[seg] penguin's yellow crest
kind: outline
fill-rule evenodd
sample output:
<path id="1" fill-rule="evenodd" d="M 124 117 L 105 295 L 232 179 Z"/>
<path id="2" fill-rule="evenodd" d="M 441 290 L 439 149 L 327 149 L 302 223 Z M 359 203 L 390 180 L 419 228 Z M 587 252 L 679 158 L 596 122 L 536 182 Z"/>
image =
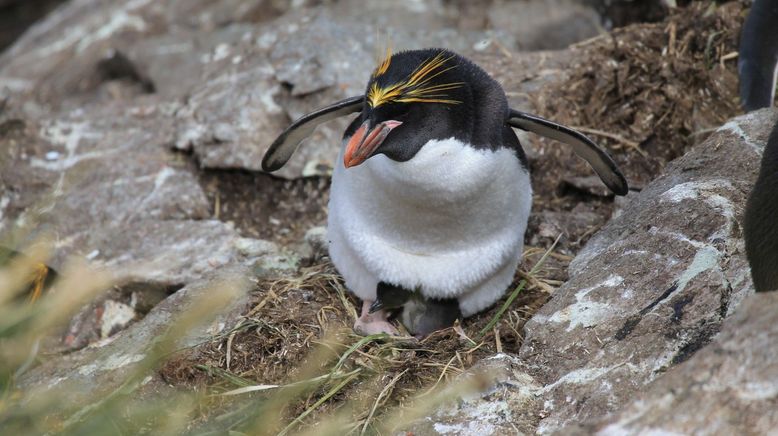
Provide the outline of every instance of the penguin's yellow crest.
<path id="1" fill-rule="evenodd" d="M 391 64 L 392 54 L 388 47 L 385 58 L 379 64 L 372 76 L 374 80 L 367 93 L 367 103 L 374 108 L 386 103 L 393 102 L 409 103 L 414 102 L 452 104 L 460 104 L 460 101 L 447 98 L 445 91 L 461 87 L 464 82 L 456 82 L 430 85 L 430 81 L 436 77 L 456 67 L 456 64 L 443 68 L 447 61 L 453 58 L 453 56 L 445 57 L 442 51 L 434 57 L 425 61 L 407 78 L 401 82 L 386 86 L 379 86 L 375 79 L 387 72 Z"/>

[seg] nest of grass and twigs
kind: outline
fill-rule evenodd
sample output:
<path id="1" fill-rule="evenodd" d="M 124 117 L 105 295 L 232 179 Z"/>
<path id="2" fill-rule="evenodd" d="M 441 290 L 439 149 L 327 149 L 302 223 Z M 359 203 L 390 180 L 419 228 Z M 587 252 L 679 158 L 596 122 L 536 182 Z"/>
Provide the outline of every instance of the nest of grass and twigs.
<path id="1" fill-rule="evenodd" d="M 258 283 L 251 303 L 237 325 L 207 343 L 186 351 L 166 363 L 161 372 L 167 382 L 213 393 L 207 412 L 201 419 L 207 429 L 215 421 L 239 431 L 254 430 L 250 411 L 289 396 L 271 425 L 265 423 L 261 433 L 286 432 L 297 426 L 317 428 L 335 414 L 344 415 L 335 434 L 363 434 L 367 432 L 382 432 L 394 427 L 397 410 L 404 410 L 400 415 L 408 414 L 407 404 L 429 397 L 481 359 L 496 353 L 518 351 L 523 339 L 521 333 L 524 323 L 548 300 L 551 292 L 563 282 L 555 276 L 570 257 L 537 248 L 528 248 L 524 254 L 524 262 L 509 293 L 491 309 L 419 340 L 409 337 L 392 338 L 382 335 L 363 337 L 354 334 L 351 328 L 357 316 L 358 303 L 345 289 L 340 278 L 326 259 L 302 271 L 299 276 L 264 280 Z M 304 395 L 296 391 L 308 387 Z"/>

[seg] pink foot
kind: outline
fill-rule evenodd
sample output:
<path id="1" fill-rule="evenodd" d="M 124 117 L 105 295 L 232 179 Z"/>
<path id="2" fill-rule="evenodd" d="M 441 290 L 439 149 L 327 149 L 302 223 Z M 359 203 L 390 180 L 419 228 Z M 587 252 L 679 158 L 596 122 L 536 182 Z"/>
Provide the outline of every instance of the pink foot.
<path id="1" fill-rule="evenodd" d="M 385 333 L 394 336 L 400 336 L 399 332 L 391 323 L 386 320 L 387 315 L 384 310 L 380 310 L 370 315 L 369 311 L 372 301 L 364 301 L 363 304 L 360 318 L 355 322 L 354 327 L 355 332 L 365 336 L 374 334 Z"/>

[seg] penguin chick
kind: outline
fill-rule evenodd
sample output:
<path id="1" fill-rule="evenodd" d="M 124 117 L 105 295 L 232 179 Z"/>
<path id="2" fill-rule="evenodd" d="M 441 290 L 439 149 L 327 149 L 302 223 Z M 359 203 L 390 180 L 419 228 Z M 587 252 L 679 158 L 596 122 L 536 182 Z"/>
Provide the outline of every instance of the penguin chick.
<path id="1" fill-rule="evenodd" d="M 618 195 L 627 195 L 628 183 L 608 154 L 580 132 L 539 117 L 511 109 L 500 84 L 470 60 L 442 48 L 388 53 L 369 78 L 365 94 L 341 101 L 302 117 L 285 130 L 269 148 L 261 164 L 265 171 L 275 171 L 285 164 L 303 139 L 310 135 L 318 124 L 351 113 L 360 112 L 346 130 L 332 179 L 328 221 L 329 254 L 349 289 L 363 300 L 362 313 L 354 328 L 365 334 L 383 332 L 394 333 L 385 308 L 370 312 L 380 281 L 403 288 L 417 290 L 424 300 L 456 299 L 461 316 L 469 316 L 490 306 L 505 293 L 520 259 L 532 200 L 528 160 L 512 128 L 522 129 L 566 143 L 590 164 L 606 185 Z M 433 311 L 439 319 L 452 320 L 442 308 Z"/>
<path id="2" fill-rule="evenodd" d="M 762 157 L 760 173 L 749 197 L 746 207 L 744 225 L 744 233 L 746 253 L 751 267 L 751 272 L 756 292 L 778 290 L 778 122 L 772 131 Z"/>
<path id="3" fill-rule="evenodd" d="M 454 298 L 444 299 L 428 299 L 421 296 L 417 295 L 405 304 L 399 316 L 399 320 L 408 331 L 418 338 L 422 338 L 435 331 L 443 329 L 452 326 L 457 319 L 462 318 L 458 300 Z"/>
<path id="4" fill-rule="evenodd" d="M 362 315 L 355 324 L 354 329 L 357 333 L 364 334 L 383 332 L 395 335 L 399 334 L 396 328 L 387 320 L 388 315 L 398 310 L 402 310 L 403 306 L 411 299 L 412 292 L 385 282 L 379 282 L 376 287 L 376 299 L 370 303 L 367 311 L 367 315 Z M 369 300 L 365 300 L 363 304 L 367 305 Z"/>
<path id="5" fill-rule="evenodd" d="M 385 310 L 390 312 L 399 311 L 398 319 L 411 334 L 419 338 L 426 336 L 430 333 L 453 325 L 454 321 L 461 317 L 458 300 L 454 299 L 426 299 L 418 292 L 413 292 L 406 289 L 383 282 L 377 285 L 376 299 L 370 307 L 369 313 L 374 313 L 380 310 Z"/>
<path id="6" fill-rule="evenodd" d="M 778 74 L 778 1 L 772 0 L 755 0 L 741 31 L 739 49 L 738 64 L 740 95 L 741 103 L 746 111 L 772 106 L 775 93 L 776 74 Z"/>

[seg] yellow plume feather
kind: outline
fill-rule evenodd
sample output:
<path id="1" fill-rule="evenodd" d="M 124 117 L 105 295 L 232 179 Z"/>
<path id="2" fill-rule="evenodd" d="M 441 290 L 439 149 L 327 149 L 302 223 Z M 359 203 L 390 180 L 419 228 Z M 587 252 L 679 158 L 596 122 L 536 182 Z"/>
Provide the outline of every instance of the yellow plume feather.
<path id="1" fill-rule="evenodd" d="M 455 65 L 440 69 L 454 56 L 444 58 L 443 51 L 431 59 L 424 61 L 406 80 L 382 88 L 374 81 L 368 92 L 367 101 L 374 108 L 391 101 L 407 103 L 412 102 L 455 104 L 462 103 L 456 100 L 448 99 L 445 91 L 458 88 L 464 84 L 461 82 L 447 83 L 429 86 L 427 84 L 436 77 L 456 67 Z M 374 78 L 384 73 L 388 70 L 391 60 L 391 52 L 388 48 L 386 57 L 373 74 Z"/>
<path id="2" fill-rule="evenodd" d="M 391 45 L 387 46 L 386 54 L 384 58 L 378 66 L 373 74 L 373 77 L 377 77 L 385 73 L 388 69 L 390 65 L 392 53 L 391 52 Z"/>

